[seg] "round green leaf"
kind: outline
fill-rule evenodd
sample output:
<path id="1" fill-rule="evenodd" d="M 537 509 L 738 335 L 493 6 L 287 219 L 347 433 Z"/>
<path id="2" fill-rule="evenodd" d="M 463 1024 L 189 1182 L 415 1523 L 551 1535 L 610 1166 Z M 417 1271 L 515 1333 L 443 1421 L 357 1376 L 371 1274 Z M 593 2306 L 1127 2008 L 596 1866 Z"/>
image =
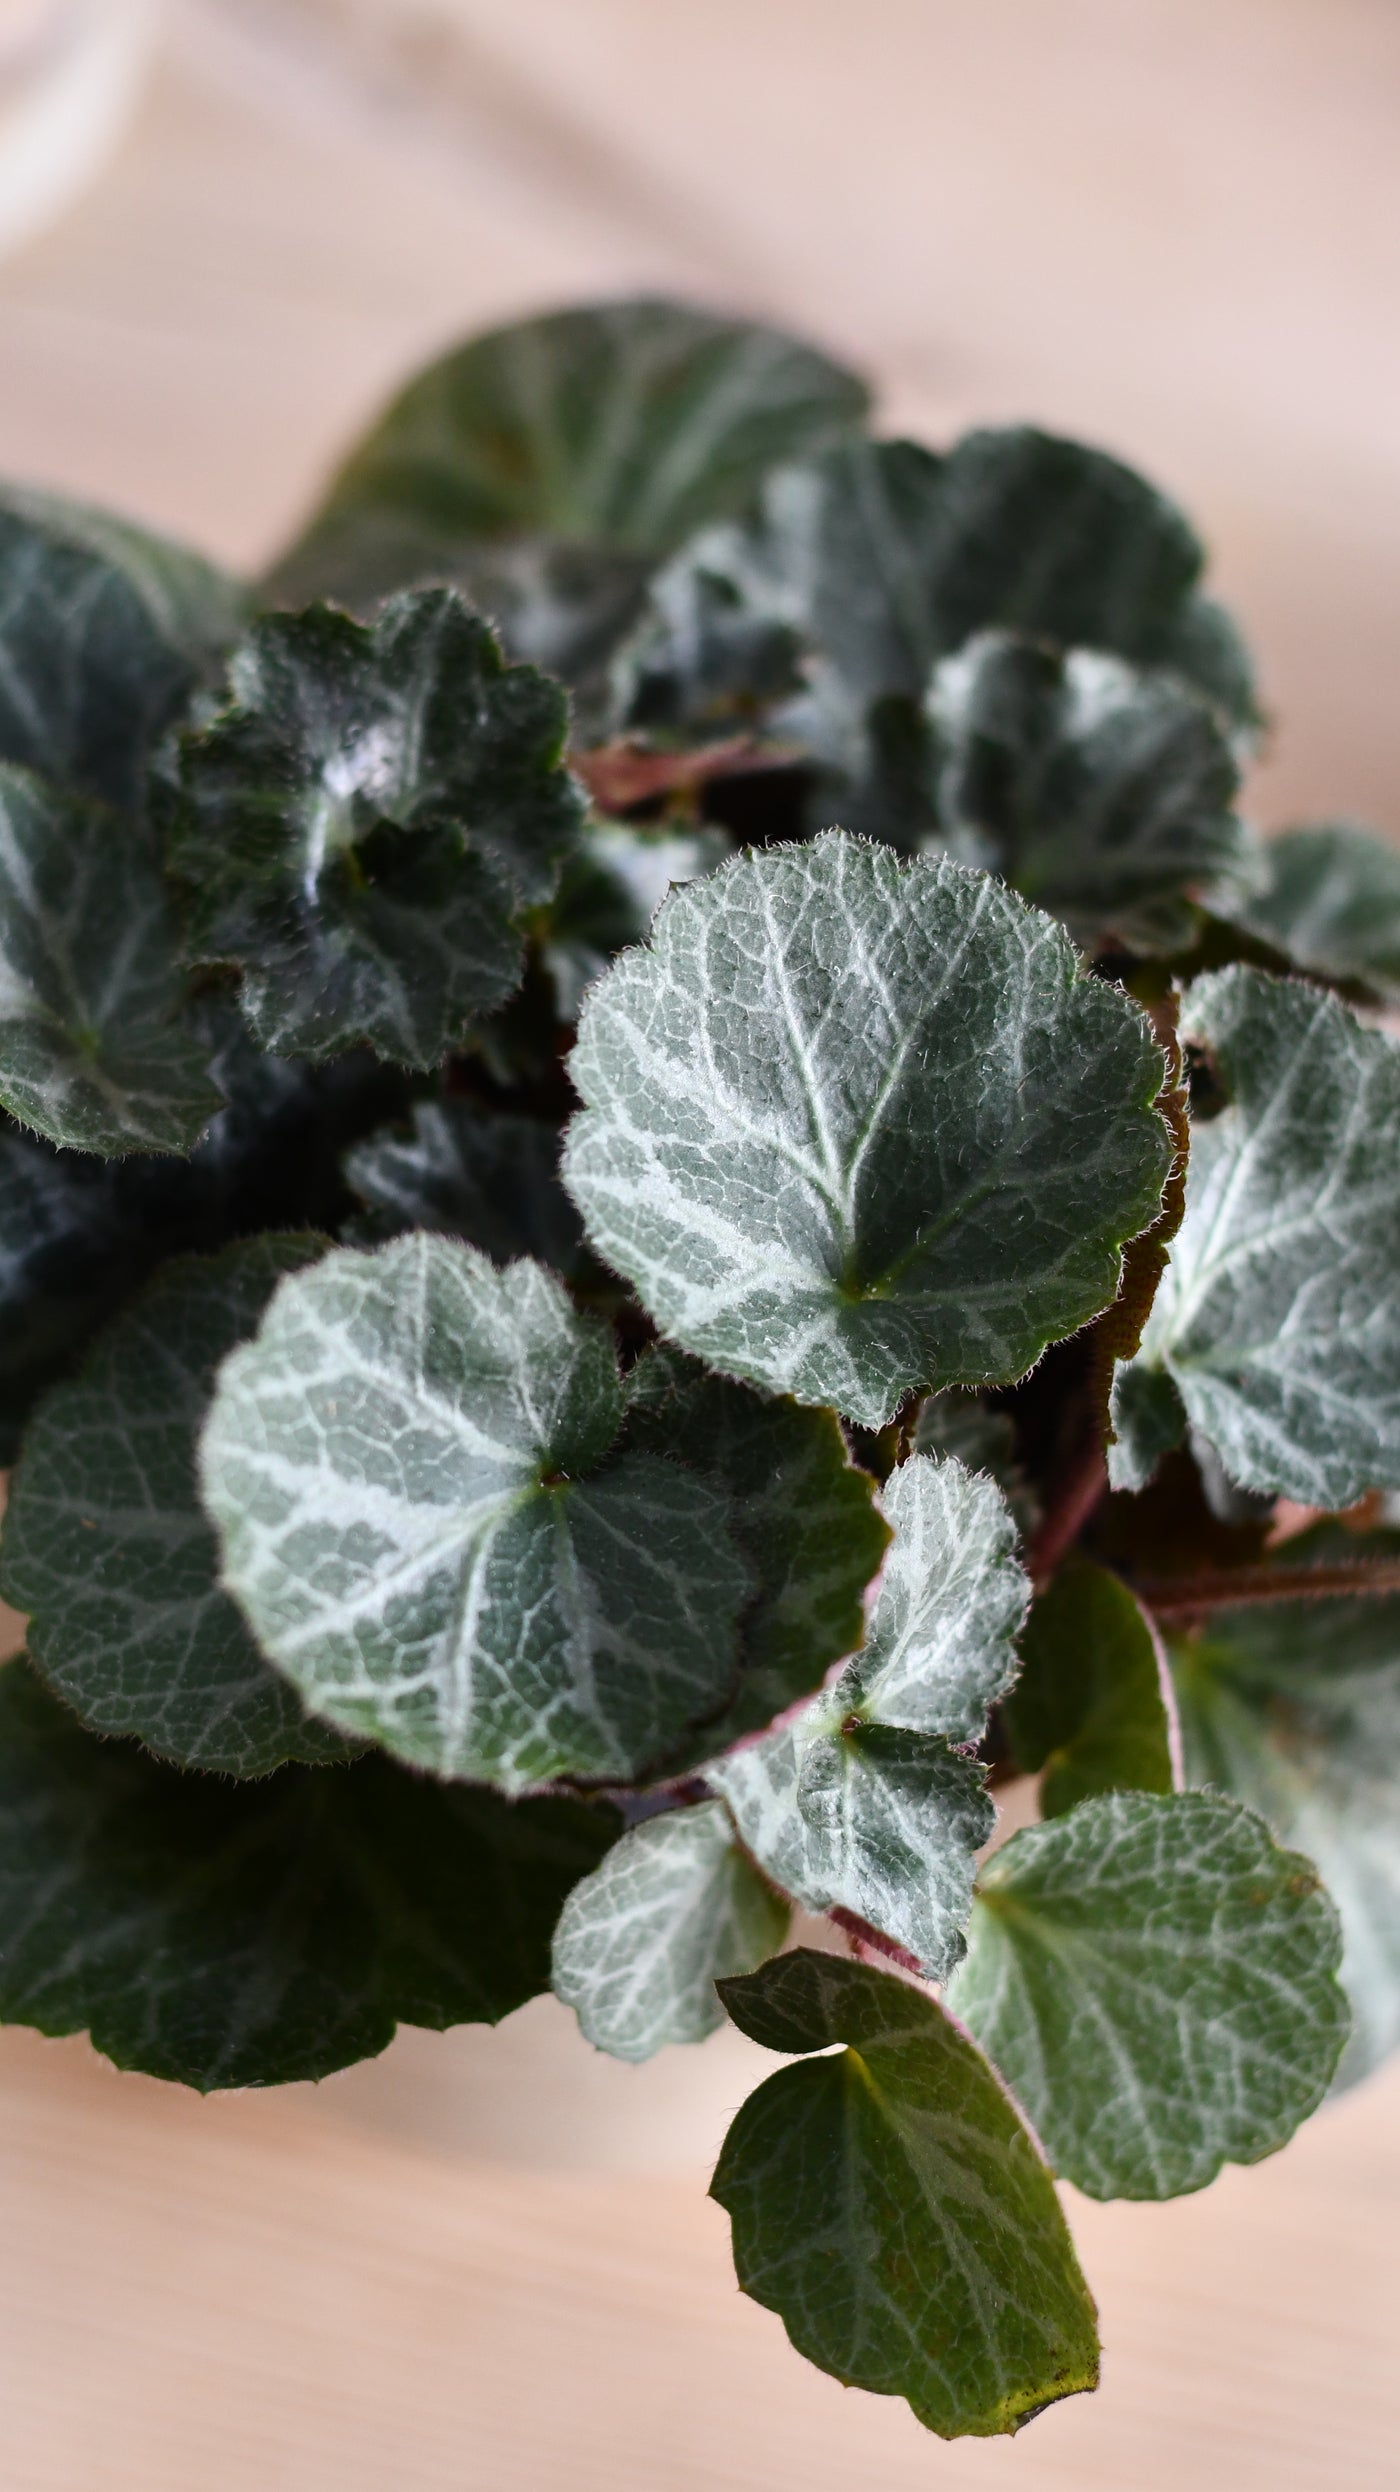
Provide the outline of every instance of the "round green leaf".
<path id="1" fill-rule="evenodd" d="M 1230 1479 L 1248 1489 L 1340 1510 L 1374 1487 L 1400 1483 L 1400 1043 L 1359 1023 L 1338 1001 L 1310 986 L 1235 966 L 1192 985 L 1181 1012 L 1181 1038 L 1207 1055 L 1228 1104 L 1193 1131 L 1185 1213 L 1133 1367 L 1118 1372 L 1113 1420 L 1124 1445 L 1111 1466 L 1116 1485 L 1139 1485 L 1170 1418 L 1148 1394 L 1145 1433 L 1138 1379 L 1166 1377 L 1193 1426 L 1217 1453 Z"/>
<path id="2" fill-rule="evenodd" d="M 1123 1243 L 1154 1218 L 1171 1153 L 1155 1104 L 1163 1063 L 1142 1016 L 1121 994 L 1085 977 L 1064 933 L 996 884 L 940 858 L 904 866 L 889 852 L 833 832 L 812 845 L 750 854 L 669 898 L 647 946 L 624 956 L 588 995 L 570 1068 L 586 1106 L 571 1128 L 564 1171 L 596 1250 L 631 1281 L 662 1331 L 718 1368 L 879 1427 L 911 1388 L 1015 1377 L 1114 1297 Z"/>
<path id="3" fill-rule="evenodd" d="M 1340 1913 L 1344 1939 L 1342 1973 L 1355 2024 L 1339 2070 L 1339 2084 L 1355 2083 L 1400 2046 L 1400 1598 L 1370 1596 L 1286 1601 L 1216 1612 L 1170 1643 L 1188 1781 L 1227 1790 L 1266 1819 L 1276 1835 L 1314 1860 Z M 1358 1534 L 1325 1525 L 1287 1544 L 1277 1554 L 1304 1569 L 1312 1562 L 1393 1562 L 1400 1553 L 1400 1533 Z"/>
<path id="4" fill-rule="evenodd" d="M 322 1770 L 293 1766 L 254 1784 L 179 1773 L 133 1745 L 96 1740 L 17 1662 L 0 1676 L 0 2018 L 56 2035 L 84 2030 L 114 2063 L 207 2090 L 317 2078 L 386 2047 L 399 2021 L 438 2029 L 461 2022 L 495 2022 L 548 1986 L 550 1935 L 567 1892 L 597 1863 L 618 1825 L 613 1811 L 555 1799 L 509 1804 L 489 1791 L 437 1788 L 378 1758 Z"/>
<path id="5" fill-rule="evenodd" d="M 624 1412 L 611 1339 L 602 1324 L 576 1313 L 556 1280 L 527 1261 L 498 1272 L 471 1248 L 419 1231 L 372 1253 L 343 1250 L 282 1283 L 255 1339 L 225 1362 L 200 1456 L 204 1494 L 223 1541 L 224 1579 L 263 1649 L 319 1715 L 433 1771 L 521 1789 L 565 1776 L 626 1781 L 666 1755 L 693 1721 L 725 1704 L 737 1673 L 736 1619 L 751 1586 L 717 1493 L 676 1465 L 635 1450 L 607 1459 Z"/>
<path id="6" fill-rule="evenodd" d="M 108 1155 L 138 1151 L 187 1152 L 222 1102 L 208 1071 L 208 1053 L 190 1022 L 164 886 L 148 835 L 140 826 L 63 795 L 25 771 L 0 764 L 0 1103 L 20 1121 L 60 1144 Z"/>
<path id="7" fill-rule="evenodd" d="M 516 644 L 552 666 L 575 655 L 581 642 L 612 638 L 636 600 L 649 563 L 708 520 L 740 507 L 767 468 L 812 449 L 858 422 L 867 402 L 861 383 L 808 346 L 777 331 L 657 299 L 583 306 L 506 326 L 474 339 L 419 374 L 390 406 L 342 470 L 309 530 L 278 569 L 283 591 L 366 599 L 425 578 L 475 576 L 483 551 L 515 541 L 533 559 L 495 583 L 507 587 L 505 620 Z M 561 646 L 560 608 L 571 625 Z"/>
<path id="8" fill-rule="evenodd" d="M 722 1987 L 732 2019 L 764 2047 L 795 2053 L 848 2047 L 773 2076 L 743 2105 L 727 2136 L 710 2191 L 730 2216 L 740 2288 L 781 2317 L 795 2349 L 846 2384 L 906 2398 L 921 2423 L 943 2436 L 1011 2434 L 1054 2401 L 1098 2384 L 1096 2317 L 1048 2172 L 1014 2105 L 975 2047 L 924 1993 L 864 1966 L 801 1950 Z"/>
<path id="9" fill-rule="evenodd" d="M 1057 2171 L 1093 2197 L 1167 2198 L 1204 2187 L 1226 2162 L 1256 2162 L 1283 2145 L 1326 2093 L 1348 2030 L 1346 1999 L 1335 1976 L 1341 1948 L 1337 1917 L 1311 1861 L 1277 1847 L 1260 1820 L 1227 1799 L 1197 1792 L 1164 1797 L 1125 1793 L 1088 1800 L 1052 1823 L 1024 1831 L 995 1852 L 981 1873 L 967 1956 L 948 1993 L 949 2009 L 969 2027 L 1015 2090 Z"/>
<path id="10" fill-rule="evenodd" d="M 343 1738 L 323 1723 L 308 1720 L 292 1688 L 263 1661 L 238 1611 L 218 1582 L 219 1550 L 198 1495 L 195 1452 L 220 1361 L 255 1329 L 277 1280 L 320 1255 L 321 1240 L 266 1235 L 231 1247 L 215 1258 L 177 1260 L 101 1335 L 79 1378 L 54 1388 L 31 1423 L 5 1514 L 0 1569 L 6 1599 L 30 1616 L 29 1655 L 36 1670 L 90 1728 L 114 1736 L 132 1735 L 175 1764 L 242 1776 L 263 1775 L 286 1761 L 318 1762 L 344 1754 Z"/>
<path id="11" fill-rule="evenodd" d="M 1244 833 L 1233 808 L 1239 776 L 1227 739 L 1208 707 L 1168 675 L 1148 674 L 1099 651 L 1080 649 L 1067 653 L 1004 633 L 986 633 L 937 668 L 927 703 L 934 740 L 933 788 L 939 843 L 967 861 L 997 872 L 1028 898 L 1062 918 L 1080 938 L 1101 942 L 1108 933 L 1138 952 L 1172 950 L 1190 942 L 1193 926 L 1192 898 L 1244 858 Z"/>
<path id="12" fill-rule="evenodd" d="M 1355 825 L 1342 823 L 1302 826 L 1269 839 L 1258 852 L 1263 882 L 1229 909 L 1229 916 L 1308 969 L 1327 977 L 1365 985 L 1389 1003 L 1400 1003 L 1400 853 L 1393 844 Z"/>
<path id="13" fill-rule="evenodd" d="M 573 1890 L 554 1935 L 552 1984 L 557 1996 L 576 2011 L 582 2032 L 597 2048 L 623 2060 L 641 2062 L 668 2044 L 696 2043 L 725 2021 L 716 1980 L 748 1971 L 781 1945 L 790 1915 L 735 1842 L 731 1823 L 722 1803 L 711 1801 L 649 1819 L 624 1836 L 596 1869 Z"/>
<path id="14" fill-rule="evenodd" d="M 0 758 L 33 769 L 66 789 L 133 812 L 142 810 L 149 755 L 195 685 L 240 629 L 243 591 L 188 550 L 87 507 L 9 484 L 0 493 Z"/>

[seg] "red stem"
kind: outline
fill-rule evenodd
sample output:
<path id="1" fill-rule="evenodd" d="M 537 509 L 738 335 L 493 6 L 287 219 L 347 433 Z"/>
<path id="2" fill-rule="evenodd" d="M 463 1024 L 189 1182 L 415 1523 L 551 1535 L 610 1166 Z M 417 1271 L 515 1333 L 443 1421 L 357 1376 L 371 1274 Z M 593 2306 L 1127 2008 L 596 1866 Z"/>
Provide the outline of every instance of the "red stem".
<path id="1" fill-rule="evenodd" d="M 1102 1447 L 1096 1438 L 1067 1466 L 1030 1542 L 1026 1564 L 1036 1590 L 1043 1589 L 1078 1536 L 1108 1488 L 1106 1461 Z"/>
<path id="2" fill-rule="evenodd" d="M 1400 1561 L 1208 1570 L 1177 1578 L 1139 1579 L 1131 1586 L 1144 1605 L 1159 1619 L 1194 1618 L 1217 1608 L 1362 1595 L 1375 1597 L 1400 1594 Z"/>
<path id="3" fill-rule="evenodd" d="M 906 1973 L 922 1979 L 922 1969 L 917 1958 L 900 1945 L 843 1907 L 835 1907 L 827 1917 L 850 1936 L 858 1953 L 882 1955 Z"/>

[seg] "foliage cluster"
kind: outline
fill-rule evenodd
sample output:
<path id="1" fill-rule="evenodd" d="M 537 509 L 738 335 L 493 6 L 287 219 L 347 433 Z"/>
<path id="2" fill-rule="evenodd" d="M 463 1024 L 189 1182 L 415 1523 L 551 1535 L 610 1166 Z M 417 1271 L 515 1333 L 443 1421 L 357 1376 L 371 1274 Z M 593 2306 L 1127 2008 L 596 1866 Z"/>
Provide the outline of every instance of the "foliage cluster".
<path id="1" fill-rule="evenodd" d="M 814 2361 L 952 2433 L 1002 2433 L 1097 2378 L 1096 2319 L 1054 2188 L 1162 2199 L 1264 2155 L 1400 2040 L 1400 1055 L 1400 860 L 1353 825 L 1310 825 L 1265 844 L 1237 809 L 1262 714 L 1247 655 L 1179 510 L 1110 456 L 1024 427 L 973 432 L 944 453 L 873 436 L 860 381 L 788 337 L 643 301 L 541 318 L 475 341 L 414 380 L 348 462 L 304 536 L 257 591 L 104 515 L 12 489 L 0 495 L 0 1413 L 13 1473 L 0 1570 L 30 1645 L 0 1677 L 0 2014 L 202 2089 L 318 2076 L 383 2047 L 396 2024 L 496 2020 L 551 1985 L 597 2048 L 634 2061 L 732 2020 L 786 2062 L 738 2112 L 715 2174 L 742 2281 Z M 1000 1786 L 1036 1774 L 1041 1821 L 989 1851 Z"/>

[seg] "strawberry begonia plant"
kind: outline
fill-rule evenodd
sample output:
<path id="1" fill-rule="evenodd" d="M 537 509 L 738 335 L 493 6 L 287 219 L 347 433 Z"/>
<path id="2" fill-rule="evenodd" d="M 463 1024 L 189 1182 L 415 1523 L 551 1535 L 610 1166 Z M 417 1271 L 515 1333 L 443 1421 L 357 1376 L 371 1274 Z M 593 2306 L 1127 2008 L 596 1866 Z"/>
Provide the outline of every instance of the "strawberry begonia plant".
<path id="1" fill-rule="evenodd" d="M 596 2048 L 634 2062 L 732 2021 L 782 2062 L 737 2114 L 714 2175 L 742 2283 L 837 2378 L 904 2399 L 936 2433 L 1002 2433 L 1097 2379 L 1096 2318 L 1054 2187 L 1157 2200 L 1262 2157 L 1400 2040 L 1400 1058 L 1400 859 L 1354 825 L 1311 825 L 1264 843 L 1237 808 L 1261 713 L 1248 657 L 1181 513 L 1112 457 L 1025 427 L 973 432 L 942 453 L 872 435 L 860 381 L 787 336 L 661 302 L 573 310 L 481 337 L 414 380 L 347 462 L 302 538 L 256 589 L 105 515 L 15 488 L 0 497 L 0 1420 L 13 1473 L 0 1564 L 29 1652 L 0 1673 L 0 2014 L 200 2089 L 314 2078 L 384 2047 L 398 2023 L 494 2022 L 551 1986 Z M 1038 1775 L 1040 1821 L 992 1848 L 999 1789 Z"/>

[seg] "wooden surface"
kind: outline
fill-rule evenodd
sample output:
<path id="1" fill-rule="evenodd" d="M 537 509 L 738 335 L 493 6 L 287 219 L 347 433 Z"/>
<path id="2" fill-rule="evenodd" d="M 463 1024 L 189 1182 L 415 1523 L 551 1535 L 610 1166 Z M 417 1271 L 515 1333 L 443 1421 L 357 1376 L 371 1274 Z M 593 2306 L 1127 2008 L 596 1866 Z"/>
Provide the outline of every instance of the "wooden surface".
<path id="1" fill-rule="evenodd" d="M 1400 323 L 1400 10 L 1370 0 L 864 0 L 431 0 L 392 13 L 413 38 L 378 93 L 332 68 L 320 35 L 335 0 L 188 0 L 130 142 L 96 192 L 0 275 L 0 468 L 125 505 L 242 563 L 272 551 L 327 458 L 407 363 L 476 321 L 592 290 L 674 283 L 802 323 L 875 369 L 891 419 L 929 430 L 1030 413 L 1141 458 L 1203 517 L 1283 718 L 1258 797 L 1265 818 L 1336 804 L 1400 828 Z M 583 2178 L 473 2163 L 421 2109 L 452 2073 L 417 2036 L 368 2077 L 280 2097 L 200 2101 L 105 2069 L 84 2045 L 0 2036 L 0 2492 L 700 2492 L 843 2485 L 1336 2492 L 1400 2477 L 1400 2073 L 1328 2111 L 1284 2157 L 1167 2209 L 1075 2207 L 1077 2232 L 1105 2317 L 1106 2385 L 1004 2446 L 932 2444 L 897 2406 L 839 2391 L 789 2353 L 777 2322 L 738 2297 L 702 2173 Z M 422 40 L 427 7 L 454 10 L 464 49 L 436 55 Z"/>

